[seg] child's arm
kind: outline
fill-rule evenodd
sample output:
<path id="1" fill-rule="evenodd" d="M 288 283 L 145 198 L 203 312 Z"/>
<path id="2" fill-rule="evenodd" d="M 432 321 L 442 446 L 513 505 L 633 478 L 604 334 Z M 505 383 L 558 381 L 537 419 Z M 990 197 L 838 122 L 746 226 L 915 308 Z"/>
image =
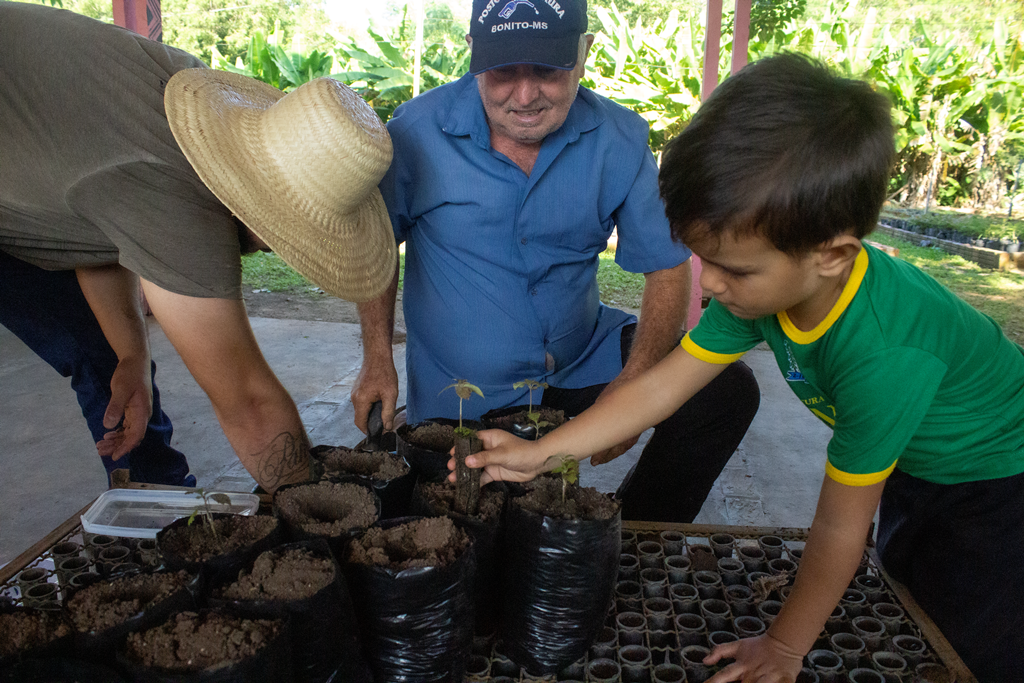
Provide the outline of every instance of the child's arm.
<path id="1" fill-rule="evenodd" d="M 697 359 L 678 346 L 665 358 L 649 370 L 617 387 L 593 406 L 537 441 L 526 441 L 494 430 L 479 432 L 486 451 L 467 457 L 469 467 L 485 467 L 482 483 L 494 480 L 526 481 L 549 469 L 547 464 L 551 456 L 568 454 L 579 460 L 612 447 L 669 417 L 684 403 L 725 369 L 726 364 L 711 364 Z"/>
<path id="2" fill-rule="evenodd" d="M 778 616 L 763 637 L 742 640 L 717 647 L 705 662 L 711 665 L 724 657 L 737 660 L 711 678 L 707 683 L 725 683 L 729 681 L 761 681 L 765 683 L 792 683 L 799 672 L 803 656 L 810 650 L 829 616 L 844 593 L 862 558 L 869 528 L 882 493 L 884 482 L 868 486 L 858 487 L 841 484 L 825 476 L 816 512 L 793 589 Z"/>

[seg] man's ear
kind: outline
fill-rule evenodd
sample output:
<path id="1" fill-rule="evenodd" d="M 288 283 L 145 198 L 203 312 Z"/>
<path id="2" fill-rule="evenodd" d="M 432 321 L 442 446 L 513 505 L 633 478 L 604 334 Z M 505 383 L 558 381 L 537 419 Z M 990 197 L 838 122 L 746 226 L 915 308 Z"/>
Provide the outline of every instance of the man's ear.
<path id="1" fill-rule="evenodd" d="M 823 244 L 818 248 L 819 256 L 819 266 L 821 275 L 827 277 L 837 276 L 844 272 L 852 263 L 860 252 L 862 248 L 861 239 L 848 234 L 842 234 Z"/>

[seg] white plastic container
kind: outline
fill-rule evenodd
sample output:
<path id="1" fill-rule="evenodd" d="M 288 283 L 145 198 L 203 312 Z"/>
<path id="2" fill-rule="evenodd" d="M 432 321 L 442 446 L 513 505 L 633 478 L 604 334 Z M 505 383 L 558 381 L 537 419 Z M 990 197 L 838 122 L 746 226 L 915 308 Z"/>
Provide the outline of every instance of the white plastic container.
<path id="1" fill-rule="evenodd" d="M 187 491 L 131 489 L 112 489 L 101 494 L 90 508 L 81 517 L 83 529 L 89 533 L 122 537 L 155 538 L 159 531 L 177 519 L 191 515 L 195 509 L 203 510 L 203 500 L 199 494 Z M 252 515 L 258 510 L 260 498 L 256 494 L 233 492 L 206 492 L 210 511 L 214 513 L 231 513 L 243 515 Z M 214 493 L 222 493 L 230 498 L 230 505 L 214 502 L 210 495 Z"/>

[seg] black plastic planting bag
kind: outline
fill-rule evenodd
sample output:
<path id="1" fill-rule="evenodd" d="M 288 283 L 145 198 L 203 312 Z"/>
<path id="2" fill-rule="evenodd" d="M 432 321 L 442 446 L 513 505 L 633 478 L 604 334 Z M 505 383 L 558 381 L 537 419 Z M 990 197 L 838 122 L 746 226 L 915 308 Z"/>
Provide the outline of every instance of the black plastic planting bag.
<path id="1" fill-rule="evenodd" d="M 75 632 L 74 637 L 75 653 L 78 658 L 103 664 L 113 661 L 117 647 L 124 641 L 128 634 L 149 628 L 165 621 L 172 613 L 195 609 L 197 597 L 203 588 L 204 581 L 201 572 L 192 576 L 191 581 L 164 598 L 150 605 L 143 605 L 139 612 L 119 624 L 99 631 Z"/>
<path id="2" fill-rule="evenodd" d="M 414 471 L 410 468 L 407 473 L 389 480 L 384 481 L 361 475 L 347 474 L 332 475 L 328 477 L 329 481 L 340 483 L 354 483 L 366 485 L 372 488 L 379 498 L 380 504 L 380 519 L 391 519 L 407 515 L 412 490 L 416 480 Z"/>
<path id="3" fill-rule="evenodd" d="M 347 553 L 347 546 L 350 539 L 365 531 L 365 527 L 352 527 L 334 536 L 319 535 L 308 531 L 282 513 L 277 496 L 283 491 L 298 487 L 317 486 L 317 482 L 305 482 L 282 486 L 275 491 L 273 502 L 273 510 L 275 515 L 281 519 L 285 530 L 285 536 L 290 542 L 324 540 L 339 563 L 343 561 Z M 368 478 L 360 477 L 354 477 L 336 483 L 348 483 L 365 488 L 373 495 L 377 519 L 381 519 L 381 502 L 379 496 Z M 333 517 L 329 519 L 318 520 L 325 522 L 335 521 Z"/>
<path id="4" fill-rule="evenodd" d="M 473 620 L 471 594 L 475 570 L 475 556 L 472 540 L 456 561 L 447 566 L 417 567 L 400 570 L 385 567 L 348 563 L 346 568 L 367 659 L 377 683 L 462 683 L 466 664 L 471 653 Z M 380 522 L 379 527 L 388 528 L 419 519 L 409 517 Z"/>
<path id="5" fill-rule="evenodd" d="M 252 655 L 239 661 L 197 671 L 179 671 L 147 666 L 126 656 L 126 647 L 123 643 L 117 650 L 117 663 L 127 680 L 133 683 L 292 683 L 290 623 L 286 620 L 279 622 L 278 633 Z M 204 610 L 198 614 L 204 615 L 214 612 L 241 617 L 245 616 L 219 610 Z"/>
<path id="6" fill-rule="evenodd" d="M 412 469 L 418 480 L 430 482 L 438 482 L 446 479 L 449 473 L 447 465 L 452 456 L 448 453 L 454 445 L 454 436 L 451 444 L 440 450 L 434 450 L 408 441 L 412 432 L 421 427 L 426 427 L 433 424 L 455 428 L 460 424 L 459 419 L 454 419 L 435 417 L 410 425 L 403 425 L 396 430 L 397 451 L 399 455 L 403 456 Z M 474 430 L 481 430 L 485 428 L 483 422 L 468 420 L 463 420 L 462 425 Z"/>
<path id="7" fill-rule="evenodd" d="M 335 580 L 308 598 L 289 600 L 238 600 L 219 597 L 221 587 L 216 588 L 208 601 L 210 607 L 224 609 L 251 619 L 268 619 L 291 620 L 291 657 L 295 683 L 369 683 L 370 675 L 359 649 L 358 629 L 346 580 L 325 541 L 318 539 L 285 544 L 267 552 L 283 553 L 291 549 L 305 549 L 318 558 L 330 558 L 335 565 Z"/>
<path id="8" fill-rule="evenodd" d="M 505 511 L 509 495 L 504 482 L 492 482 L 484 487 L 481 492 L 500 493 L 504 501 L 501 512 L 491 519 L 471 517 L 440 508 L 422 496 L 422 481 L 414 488 L 409 509 L 412 515 L 433 516 L 447 515 L 457 522 L 469 535 L 473 541 L 476 566 L 473 595 L 473 608 L 475 619 L 475 631 L 479 634 L 492 634 L 497 627 L 500 604 L 500 580 L 499 554 L 504 526 Z"/>
<path id="9" fill-rule="evenodd" d="M 0 604 L 0 614 L 9 615 L 13 618 L 39 620 L 37 625 L 40 633 L 45 633 L 51 639 L 14 652 L 7 653 L 7 647 L 0 648 L 0 672 L 5 672 L 10 667 L 26 660 L 73 657 L 73 630 L 60 610 L 38 610 L 22 607 L 5 601 Z M 23 629 L 24 625 L 19 622 L 17 629 Z"/>
<path id="10" fill-rule="evenodd" d="M 182 569 L 194 574 L 202 568 L 206 579 L 212 583 L 237 579 L 238 572 L 250 566 L 257 556 L 264 551 L 277 546 L 285 542 L 285 533 L 283 524 L 276 518 L 265 516 L 275 520 L 276 526 L 270 533 L 252 544 L 199 561 L 194 561 L 176 554 L 169 549 L 166 539 L 172 529 L 189 526 L 189 518 L 180 518 L 162 529 L 157 535 L 157 544 L 167 568 L 174 571 Z M 211 516 L 215 521 L 222 518 L 232 517 L 232 513 L 216 513 Z M 196 525 L 202 524 L 203 520 L 197 518 L 192 521 Z"/>
<path id="11" fill-rule="evenodd" d="M 504 643 L 506 655 L 534 675 L 558 672 L 584 655 L 604 624 L 612 598 L 618 570 L 621 539 L 621 510 L 606 520 L 557 519 L 524 510 L 513 502 L 507 508 L 502 556 L 503 598 L 499 636 Z"/>
<path id="12" fill-rule="evenodd" d="M 0 669 L 0 683 L 123 683 L 124 679 L 110 668 L 91 662 L 71 659 L 53 658 L 55 659 L 26 660 L 8 669 Z"/>

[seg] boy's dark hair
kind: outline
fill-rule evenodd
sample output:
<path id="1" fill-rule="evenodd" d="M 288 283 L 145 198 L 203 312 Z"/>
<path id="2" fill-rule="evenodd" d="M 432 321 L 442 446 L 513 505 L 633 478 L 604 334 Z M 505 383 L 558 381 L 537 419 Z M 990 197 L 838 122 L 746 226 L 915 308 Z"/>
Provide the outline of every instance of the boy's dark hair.
<path id="1" fill-rule="evenodd" d="M 659 185 L 674 239 L 685 243 L 708 236 L 717 237 L 726 231 L 761 234 L 779 250 L 791 254 L 803 253 L 847 231 L 860 238 L 874 230 L 885 195 L 894 153 L 894 132 L 888 99 L 863 82 L 834 76 L 823 64 L 805 56 L 790 53 L 770 57 L 751 64 L 722 83 L 698 111 L 686 129 L 665 147 L 659 175 Z"/>

